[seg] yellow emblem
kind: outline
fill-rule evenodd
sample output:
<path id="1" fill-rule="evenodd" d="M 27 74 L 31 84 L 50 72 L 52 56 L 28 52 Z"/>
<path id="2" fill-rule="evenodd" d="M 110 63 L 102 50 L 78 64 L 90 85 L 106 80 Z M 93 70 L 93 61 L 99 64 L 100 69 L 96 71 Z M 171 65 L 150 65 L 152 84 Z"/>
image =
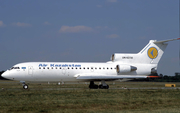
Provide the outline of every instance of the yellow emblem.
<path id="1" fill-rule="evenodd" d="M 155 47 L 151 47 L 150 49 L 149 47 L 148 54 L 149 58 L 153 59 L 157 57 L 158 56 L 158 52 L 156 48 Z"/>

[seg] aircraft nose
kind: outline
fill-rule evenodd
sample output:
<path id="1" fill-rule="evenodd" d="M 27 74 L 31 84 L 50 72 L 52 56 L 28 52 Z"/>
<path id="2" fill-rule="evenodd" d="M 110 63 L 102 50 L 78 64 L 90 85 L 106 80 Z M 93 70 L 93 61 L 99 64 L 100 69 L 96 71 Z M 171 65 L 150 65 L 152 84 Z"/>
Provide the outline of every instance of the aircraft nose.
<path id="1" fill-rule="evenodd" d="M 8 75 L 9 75 L 7 71 L 3 73 L 2 73 L 1 77 L 6 78 L 4 79 L 8 79 Z"/>

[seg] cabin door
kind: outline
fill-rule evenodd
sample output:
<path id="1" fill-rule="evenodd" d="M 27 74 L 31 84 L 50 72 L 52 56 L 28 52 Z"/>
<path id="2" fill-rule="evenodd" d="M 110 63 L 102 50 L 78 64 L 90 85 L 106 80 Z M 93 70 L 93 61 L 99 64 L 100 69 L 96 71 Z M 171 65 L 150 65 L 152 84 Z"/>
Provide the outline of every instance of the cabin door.
<path id="1" fill-rule="evenodd" d="M 32 76 L 33 76 L 33 66 L 29 66 L 28 69 L 28 74 Z"/>

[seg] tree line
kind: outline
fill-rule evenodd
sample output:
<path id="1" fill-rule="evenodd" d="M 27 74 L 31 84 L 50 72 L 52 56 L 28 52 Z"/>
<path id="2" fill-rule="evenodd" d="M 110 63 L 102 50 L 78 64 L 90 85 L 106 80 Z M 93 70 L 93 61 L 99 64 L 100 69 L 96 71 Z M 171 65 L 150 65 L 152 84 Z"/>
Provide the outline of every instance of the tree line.
<path id="1" fill-rule="evenodd" d="M 158 78 L 148 78 L 136 79 L 128 80 L 131 81 L 141 81 L 154 82 L 180 82 L 180 73 L 175 73 L 175 76 L 171 76 L 160 74 L 159 75 L 156 73 L 150 76 L 158 76 Z"/>

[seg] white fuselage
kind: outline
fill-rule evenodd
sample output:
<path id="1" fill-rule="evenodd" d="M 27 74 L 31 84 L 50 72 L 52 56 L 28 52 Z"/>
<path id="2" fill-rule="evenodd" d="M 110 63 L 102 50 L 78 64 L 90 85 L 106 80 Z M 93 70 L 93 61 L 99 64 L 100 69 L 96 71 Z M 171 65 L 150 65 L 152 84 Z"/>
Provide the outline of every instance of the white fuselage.
<path id="1" fill-rule="evenodd" d="M 68 62 L 30 62 L 26 63 L 21 63 L 14 66 L 13 67 L 12 69 L 6 71 L 3 75 L 7 77 L 6 78 L 13 80 L 28 81 L 60 81 L 64 82 L 65 81 L 91 81 L 89 80 L 84 80 L 86 79 L 80 80 L 77 79 L 78 74 L 83 75 L 102 76 L 119 77 L 126 78 L 125 75 L 131 75 L 131 78 L 136 78 L 137 74 L 139 76 L 146 76 L 150 74 L 151 72 L 151 68 L 152 68 L 157 65 L 139 64 L 134 64 L 133 66 L 137 67 L 137 70 L 135 71 L 124 73 L 117 73 L 117 71 L 116 66 L 121 63 L 116 62 L 98 63 L 84 63 L 78 62 L 80 63 Z M 107 80 L 112 80 L 110 79 L 104 79 Z"/>

